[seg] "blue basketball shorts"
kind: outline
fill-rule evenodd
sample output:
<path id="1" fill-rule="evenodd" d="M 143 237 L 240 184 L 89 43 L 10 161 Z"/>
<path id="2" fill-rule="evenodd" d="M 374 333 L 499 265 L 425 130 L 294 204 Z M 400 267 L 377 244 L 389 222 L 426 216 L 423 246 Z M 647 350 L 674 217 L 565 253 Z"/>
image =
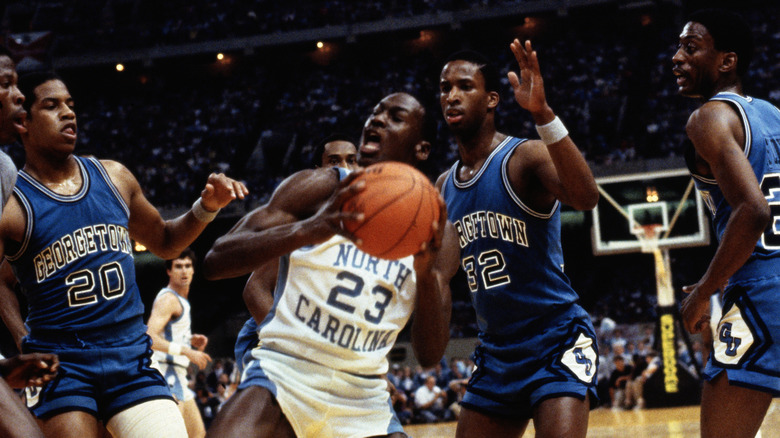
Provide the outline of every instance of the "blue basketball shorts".
<path id="1" fill-rule="evenodd" d="M 478 345 L 474 354 L 475 369 L 468 384 L 466 393 L 461 403 L 465 407 L 488 415 L 515 418 L 532 418 L 534 408 L 544 400 L 563 397 L 573 397 L 583 400 L 589 393 L 591 408 L 599 403 L 596 391 L 597 380 L 598 350 L 595 331 L 586 312 L 579 305 L 572 305 L 547 319 L 548 324 L 538 327 L 534 334 L 519 337 L 515 339 L 496 339 L 485 335 L 479 336 L 483 343 Z"/>
<path id="2" fill-rule="evenodd" d="M 730 284 L 724 292 L 722 315 L 715 331 L 710 359 L 703 374 L 706 380 L 711 380 L 725 370 L 730 384 L 770 393 L 774 396 L 780 396 L 780 347 L 772 338 L 780 339 L 780 301 L 777 296 L 780 291 L 780 276 L 764 277 L 751 280 L 743 280 Z"/>
<path id="3" fill-rule="evenodd" d="M 114 339 L 110 342 L 102 342 L 98 339 L 73 343 L 73 339 L 55 341 L 25 338 L 23 345 L 24 352 L 39 352 L 56 353 L 60 359 L 59 371 L 56 378 L 43 387 L 27 388 L 25 396 L 28 407 L 36 417 L 44 419 L 70 411 L 81 411 L 89 413 L 105 423 L 115 414 L 142 402 L 154 399 L 173 399 L 168 385 L 160 372 L 151 366 L 151 338 L 144 332 L 135 332 L 120 340 Z"/>
<path id="4" fill-rule="evenodd" d="M 237 337 L 234 349 L 235 361 L 239 374 L 243 373 L 246 364 L 245 362 L 250 360 L 253 358 L 249 354 L 253 348 L 257 347 L 259 338 L 257 332 L 258 327 L 254 319 L 255 318 L 250 318 L 243 326 L 237 336 Z"/>

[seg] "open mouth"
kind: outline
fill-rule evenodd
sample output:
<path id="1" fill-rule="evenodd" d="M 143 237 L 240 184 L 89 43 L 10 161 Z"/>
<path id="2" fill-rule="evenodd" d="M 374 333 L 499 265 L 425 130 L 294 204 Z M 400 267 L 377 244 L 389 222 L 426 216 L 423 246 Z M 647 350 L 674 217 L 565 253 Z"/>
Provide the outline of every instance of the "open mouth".
<path id="1" fill-rule="evenodd" d="M 61 131 L 66 137 L 74 139 L 76 138 L 77 129 L 75 124 L 73 123 L 69 123 L 64 126 Z"/>
<path id="2" fill-rule="evenodd" d="M 363 137 L 363 142 L 360 148 L 361 153 L 372 153 L 378 151 L 380 147 L 381 140 L 381 136 L 377 132 L 373 131 L 366 131 Z"/>
<path id="3" fill-rule="evenodd" d="M 455 109 L 450 109 L 445 112 L 445 118 L 448 123 L 455 123 L 460 122 L 463 118 L 463 113 L 461 110 Z"/>

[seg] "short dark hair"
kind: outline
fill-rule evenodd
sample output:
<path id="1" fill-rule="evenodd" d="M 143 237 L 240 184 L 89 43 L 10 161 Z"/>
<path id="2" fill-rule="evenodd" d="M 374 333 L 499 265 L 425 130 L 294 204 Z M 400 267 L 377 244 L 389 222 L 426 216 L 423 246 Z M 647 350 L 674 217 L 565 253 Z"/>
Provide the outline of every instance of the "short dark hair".
<path id="1" fill-rule="evenodd" d="M 447 58 L 446 63 L 454 61 L 466 61 L 477 65 L 484 78 L 486 91 L 491 91 L 500 92 L 500 81 L 498 69 L 495 65 L 491 63 L 487 57 L 480 53 L 472 50 L 462 50 L 452 54 Z"/>
<path id="2" fill-rule="evenodd" d="M 29 113 L 32 106 L 36 98 L 34 92 L 35 89 L 42 84 L 51 80 L 58 80 L 64 82 L 62 78 L 52 71 L 37 71 L 22 75 L 19 79 L 18 83 L 18 87 L 21 93 L 25 96 L 25 100 L 23 104 L 24 109 Z"/>
<path id="3" fill-rule="evenodd" d="M 165 260 L 166 271 L 172 269 L 173 261 L 180 259 L 188 258 L 193 262 L 193 266 L 197 260 L 195 253 L 191 248 L 187 247 L 176 257 L 172 259 Z"/>
<path id="4" fill-rule="evenodd" d="M 317 167 L 321 166 L 322 162 L 322 156 L 325 150 L 325 146 L 329 143 L 336 141 L 346 141 L 355 144 L 351 137 L 344 133 L 338 132 L 334 132 L 319 141 L 315 148 L 313 152 L 312 159 L 312 166 Z"/>
<path id="5" fill-rule="evenodd" d="M 746 74 L 753 57 L 754 46 L 751 28 L 742 16 L 734 12 L 722 9 L 704 9 L 693 12 L 686 21 L 699 23 L 704 26 L 713 38 L 715 50 L 736 53 L 737 57 L 737 74 L 741 77 Z"/>

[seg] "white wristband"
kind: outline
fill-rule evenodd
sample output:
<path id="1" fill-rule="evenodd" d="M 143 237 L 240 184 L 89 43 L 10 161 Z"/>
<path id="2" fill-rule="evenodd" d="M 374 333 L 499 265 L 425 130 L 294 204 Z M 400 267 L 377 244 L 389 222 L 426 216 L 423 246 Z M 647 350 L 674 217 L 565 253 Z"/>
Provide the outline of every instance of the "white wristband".
<path id="1" fill-rule="evenodd" d="M 560 119 L 556 116 L 554 120 L 542 126 L 537 125 L 536 129 L 542 141 L 547 145 L 553 144 L 558 142 L 568 135 L 568 131 Z"/>
<path id="2" fill-rule="evenodd" d="M 205 209 L 202 205 L 202 198 L 198 198 L 194 203 L 191 210 L 193 214 L 199 221 L 207 223 L 213 221 L 216 216 L 219 213 L 220 209 L 212 212 Z"/>
<path id="3" fill-rule="evenodd" d="M 168 351 L 167 349 L 168 354 L 174 356 L 181 355 L 182 349 L 182 345 L 178 344 L 179 343 L 170 342 L 169 344 Z"/>

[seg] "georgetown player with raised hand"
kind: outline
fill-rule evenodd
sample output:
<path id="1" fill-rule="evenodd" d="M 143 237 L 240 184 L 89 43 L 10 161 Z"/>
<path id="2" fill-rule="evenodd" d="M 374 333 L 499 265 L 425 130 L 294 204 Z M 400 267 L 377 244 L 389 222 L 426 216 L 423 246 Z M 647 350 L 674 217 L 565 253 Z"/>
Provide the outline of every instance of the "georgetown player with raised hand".
<path id="1" fill-rule="evenodd" d="M 686 159 L 696 186 L 710 210 L 719 244 L 706 272 L 696 284 L 683 289 L 690 294 L 682 301 L 681 312 L 685 328 L 693 333 L 709 329 L 710 296 L 722 289 L 722 314 L 716 330 L 713 348 L 703 374 L 705 381 L 702 392 L 701 433 L 703 437 L 755 437 L 773 397 L 780 395 L 780 325 L 778 299 L 780 288 L 780 236 L 776 227 L 780 213 L 776 210 L 780 185 L 780 110 L 767 101 L 747 96 L 743 90 L 743 81 L 752 58 L 753 44 L 750 26 L 739 15 L 721 10 L 701 10 L 690 16 L 679 37 L 679 46 L 672 59 L 679 94 L 704 101 L 691 115 L 686 125 L 686 133 L 692 145 L 686 152 Z"/>
<path id="2" fill-rule="evenodd" d="M 417 360 L 426 367 L 439 362 L 449 339 L 450 301 L 449 281 L 457 268 L 457 245 L 453 227 L 445 221 L 443 200 L 439 199 L 442 216 L 434 225 L 435 236 L 418 254 L 398 260 L 382 260 L 361 252 L 340 227 L 341 220 L 356 215 L 341 212 L 340 206 L 360 189 L 349 176 L 340 183 L 345 170 L 325 168 L 298 172 L 281 183 L 268 203 L 241 219 L 230 233 L 218 239 L 203 261 L 206 278 L 219 278 L 247 274 L 280 257 L 273 308 L 258 328 L 260 345 L 252 351 L 237 392 L 223 407 L 209 429 L 208 437 L 303 437 L 391 436 L 395 438 L 405 436 L 391 405 L 386 381 L 382 377 L 388 371 L 387 355 L 413 311 L 415 315 L 412 327 L 412 342 Z M 417 99 L 405 93 L 394 93 L 381 100 L 365 123 L 357 161 L 362 165 L 391 160 L 415 164 L 428 158 L 434 121 Z M 264 280 L 258 287 L 267 288 Z"/>
<path id="3" fill-rule="evenodd" d="M 529 42 L 513 41 L 510 46 L 522 74 L 508 73 L 516 101 L 531 113 L 542 141 L 516 138 L 496 131 L 495 119 L 500 83 L 497 71 L 480 53 L 462 52 L 452 55 L 440 74 L 440 101 L 445 120 L 457 141 L 460 158 L 439 180 L 450 217 L 460 236 L 461 265 L 466 275 L 479 326 L 481 345 L 475 350 L 475 369 L 464 396 L 457 429 L 457 437 L 520 437 L 532 417 L 537 436 L 585 437 L 590 407 L 595 405 L 597 349 L 595 333 L 587 312 L 577 304 L 578 296 L 563 271 L 563 260 L 560 239 L 560 201 L 582 210 L 594 208 L 598 199 L 598 189 L 585 159 L 547 103 L 537 57 Z"/>
<path id="4" fill-rule="evenodd" d="M 20 128 L 27 159 L 0 222 L 0 256 L 5 255 L 12 264 L 18 281 L 27 293 L 29 310 L 26 322 L 21 319 L 18 303 L 1 303 L 8 309 L 5 320 L 22 352 L 58 353 L 61 371 L 55 381 L 34 392 L 28 391 L 28 406 L 40 420 L 46 436 L 84 438 L 101 436 L 100 420 L 115 438 L 144 437 L 185 437 L 186 432 L 182 418 L 160 373 L 150 367 L 150 341 L 143 319 L 143 306 L 135 279 L 131 237 L 162 258 L 174 258 L 201 233 L 220 208 L 248 193 L 243 185 L 223 175 L 212 174 L 193 209 L 176 219 L 165 221 L 145 197 L 136 178 L 119 162 L 74 156 L 77 128 L 74 100 L 63 81 L 51 73 L 37 73 L 21 78 L 19 87 L 26 96 L 27 117 Z"/>

